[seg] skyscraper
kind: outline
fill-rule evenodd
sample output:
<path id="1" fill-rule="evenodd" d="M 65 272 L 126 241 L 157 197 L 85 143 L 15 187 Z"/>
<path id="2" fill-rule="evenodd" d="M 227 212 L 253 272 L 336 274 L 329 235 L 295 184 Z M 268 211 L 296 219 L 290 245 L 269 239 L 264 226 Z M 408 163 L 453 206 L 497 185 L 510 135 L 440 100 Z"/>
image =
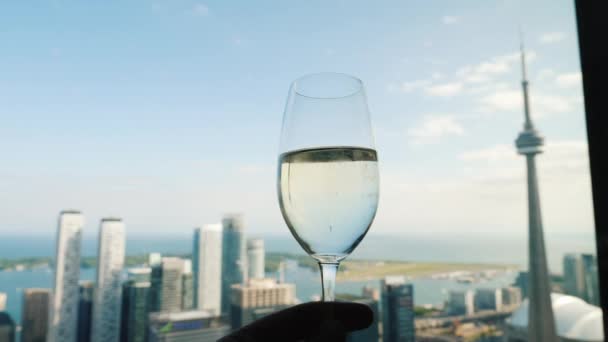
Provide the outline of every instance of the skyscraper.
<path id="1" fill-rule="evenodd" d="M 15 342 L 15 332 L 16 330 L 15 323 L 9 314 L 5 312 L 0 312 L 0 341 L 5 342 Z"/>
<path id="2" fill-rule="evenodd" d="M 522 301 L 522 293 L 520 288 L 516 287 L 506 287 L 502 289 L 502 301 L 503 307 L 508 308 L 512 308 L 516 307 L 520 305 Z"/>
<path id="3" fill-rule="evenodd" d="M 184 259 L 184 268 L 182 278 L 182 300 L 181 309 L 185 311 L 193 310 L 193 282 L 192 263 L 190 259 Z"/>
<path id="4" fill-rule="evenodd" d="M 162 255 L 159 253 L 150 253 L 148 257 L 148 264 L 151 269 L 150 280 L 150 299 L 149 306 L 150 312 L 160 311 L 160 303 L 162 275 Z"/>
<path id="5" fill-rule="evenodd" d="M 221 311 L 222 261 L 222 224 L 209 224 L 195 230 L 194 235 L 193 258 L 194 300 L 194 304 L 197 309 L 209 311 L 212 315 L 219 315 Z"/>
<path id="6" fill-rule="evenodd" d="M 49 331 L 47 335 L 48 342 L 54 342 L 75 341 L 77 331 L 78 303 L 79 293 L 78 284 L 80 273 L 81 235 L 84 222 L 83 216 L 79 211 L 69 210 L 60 212 L 58 224 L 53 293 L 49 316 Z"/>
<path id="7" fill-rule="evenodd" d="M 399 276 L 386 277 L 382 282 L 383 341 L 388 342 L 415 342 L 414 307 L 413 285 L 405 283 L 405 277 Z"/>
<path id="8" fill-rule="evenodd" d="M 222 246 L 222 272 L 221 309 L 222 313 L 229 313 L 231 300 L 230 297 L 231 289 L 231 285 L 236 284 L 240 284 L 244 282 L 246 277 L 246 249 L 244 234 L 244 228 L 242 216 L 238 215 L 228 215 L 223 219 Z"/>
<path id="9" fill-rule="evenodd" d="M 78 319 L 77 322 L 77 342 L 89 342 L 91 339 L 92 311 L 93 306 L 94 284 L 92 281 L 81 281 L 79 285 Z"/>
<path id="10" fill-rule="evenodd" d="M 39 289 L 31 288 L 24 290 L 23 295 L 22 318 L 22 323 L 21 342 L 42 342 L 46 341 L 46 336 L 48 328 L 48 319 L 50 295 L 50 289 Z"/>
<path id="11" fill-rule="evenodd" d="M 248 324 L 255 320 L 274 312 L 285 308 L 295 304 L 296 300 L 295 296 L 296 292 L 295 284 L 277 283 L 275 279 L 265 278 L 253 278 L 248 280 L 247 284 L 235 284 L 231 286 L 231 290 L 232 306 L 230 312 L 230 320 L 232 329 L 236 329 Z"/>
<path id="12" fill-rule="evenodd" d="M 521 290 L 522 299 L 527 298 L 528 294 L 529 273 L 526 271 L 520 271 L 517 276 L 515 280 L 513 285 Z"/>
<path id="13" fill-rule="evenodd" d="M 564 292 L 570 295 L 585 299 L 585 275 L 582 256 L 579 254 L 566 254 L 563 259 Z"/>
<path id="14" fill-rule="evenodd" d="M 503 309 L 503 292 L 501 288 L 487 288 L 485 289 L 477 289 L 475 292 L 475 310 L 490 310 L 499 311 Z"/>
<path id="15" fill-rule="evenodd" d="M 584 274 L 585 278 L 585 298 L 588 303 L 598 306 L 600 305 L 599 289 L 598 270 L 597 260 L 595 255 L 587 254 L 582 254 Z"/>
<path id="16" fill-rule="evenodd" d="M 122 299 L 121 324 L 121 342 L 143 342 L 147 341 L 148 320 L 149 308 L 150 282 L 151 268 L 134 268 L 128 270 L 128 280 L 123 284 Z"/>
<path id="17" fill-rule="evenodd" d="M 526 74 L 525 54 L 522 43 L 521 51 L 522 73 L 522 84 L 525 118 L 523 131 L 519 135 L 515 142 L 519 154 L 525 156 L 527 168 L 528 214 L 529 228 L 529 265 L 528 269 L 529 273 L 528 291 L 529 303 L 529 316 L 530 320 L 528 327 L 530 341 L 541 341 L 552 342 L 557 340 L 553 311 L 551 301 L 551 287 L 545 249 L 536 167 L 535 156 L 542 152 L 543 138 L 534 127 L 530 116 L 528 92 L 528 82 Z"/>
<path id="18" fill-rule="evenodd" d="M 6 307 L 7 297 L 6 293 L 0 292 L 0 311 L 1 311 L 5 310 Z"/>
<path id="19" fill-rule="evenodd" d="M 265 258 L 264 239 L 247 239 L 247 253 L 248 275 L 249 278 L 256 278 L 260 279 L 265 277 Z"/>
<path id="20" fill-rule="evenodd" d="M 472 290 L 468 290 L 462 291 L 455 290 L 448 293 L 448 299 L 447 308 L 448 314 L 453 315 L 470 315 L 474 314 L 475 310 L 475 294 Z"/>
<path id="21" fill-rule="evenodd" d="M 97 268 L 97 280 L 94 297 L 92 332 L 91 338 L 92 342 L 115 342 L 119 340 L 120 336 L 120 321 L 122 286 L 122 282 L 121 275 L 124 264 L 125 252 L 125 226 L 121 219 L 117 218 L 104 218 L 101 222 L 99 234 L 99 242 Z"/>
<path id="22" fill-rule="evenodd" d="M 184 267 L 184 259 L 173 257 L 163 257 L 159 268 L 161 273 L 156 273 L 153 268 L 152 280 L 158 284 L 158 291 L 154 291 L 158 297 L 157 304 L 159 306 L 151 311 L 172 312 L 177 312 L 181 311 L 182 307 L 183 275 Z M 158 280 L 154 278 L 158 276 Z"/>

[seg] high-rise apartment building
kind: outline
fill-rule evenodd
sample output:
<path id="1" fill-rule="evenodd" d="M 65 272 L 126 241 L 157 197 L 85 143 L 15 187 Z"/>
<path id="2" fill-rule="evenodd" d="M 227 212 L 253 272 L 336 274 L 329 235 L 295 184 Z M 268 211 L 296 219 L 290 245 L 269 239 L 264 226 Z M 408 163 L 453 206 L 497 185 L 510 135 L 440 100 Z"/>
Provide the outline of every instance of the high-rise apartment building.
<path id="1" fill-rule="evenodd" d="M 150 314 L 149 334 L 149 342 L 188 342 L 192 341 L 203 342 L 214 342 L 226 335 L 230 332 L 230 327 L 221 321 L 220 317 L 203 310 L 172 313 L 154 313 Z"/>
<path id="2" fill-rule="evenodd" d="M 163 257 L 160 265 L 152 268 L 152 295 L 157 297 L 152 299 L 153 306 L 151 309 L 152 312 L 178 312 L 182 310 L 184 260 L 176 257 Z"/>
<path id="3" fill-rule="evenodd" d="M 59 216 L 57 236 L 54 279 L 52 301 L 50 308 L 47 338 L 49 342 L 54 342 L 75 341 L 77 332 L 78 311 L 79 289 L 78 284 L 80 273 L 81 238 L 84 221 L 84 216 L 78 211 L 71 210 L 61 211 Z"/>
<path id="4" fill-rule="evenodd" d="M 7 312 L 0 312 L 0 341 L 5 342 L 15 342 L 16 331 L 16 327 L 15 323 L 11 317 Z"/>
<path id="5" fill-rule="evenodd" d="M 513 308 L 517 307 L 521 304 L 522 300 L 522 296 L 521 289 L 517 287 L 506 287 L 501 289 L 502 293 L 502 303 L 504 308 Z"/>
<path id="6" fill-rule="evenodd" d="M 503 309 L 503 292 L 501 288 L 487 288 L 483 289 L 476 289 L 474 297 L 475 307 L 475 311 L 490 310 L 499 311 Z"/>
<path id="7" fill-rule="evenodd" d="M 46 289 L 30 288 L 23 291 L 21 342 L 42 342 L 46 341 L 46 336 L 48 329 L 48 319 L 50 299 L 50 290 Z"/>
<path id="8" fill-rule="evenodd" d="M 150 253 L 148 256 L 148 265 L 151 269 L 150 280 L 150 299 L 149 306 L 150 312 L 155 312 L 160 311 L 160 302 L 162 274 L 162 255 L 159 253 Z"/>
<path id="9" fill-rule="evenodd" d="M 247 284 L 236 284 L 232 285 L 231 290 L 232 307 L 230 311 L 230 319 L 232 329 L 237 329 L 271 313 L 296 304 L 296 289 L 295 284 L 277 283 L 275 279 L 263 278 L 259 279 L 253 278 L 248 280 Z"/>
<path id="10" fill-rule="evenodd" d="M 264 240 L 259 238 L 255 239 L 247 239 L 247 253 L 248 275 L 249 278 L 255 278 L 260 279 L 265 277 L 265 255 Z"/>
<path id="11" fill-rule="evenodd" d="M 587 254 L 582 254 L 584 272 L 585 276 L 585 298 L 588 303 L 598 306 L 600 305 L 599 280 L 598 277 L 599 276 L 598 269 L 597 259 L 595 255 Z"/>
<path id="12" fill-rule="evenodd" d="M 222 222 L 223 227 L 222 236 L 222 269 L 221 312 L 229 314 L 231 303 L 231 286 L 235 284 L 242 284 L 246 279 L 247 274 L 246 249 L 244 231 L 244 226 L 242 216 L 238 215 L 227 215 Z"/>
<path id="13" fill-rule="evenodd" d="M 402 276 L 392 276 L 384 278 L 381 283 L 382 293 L 382 302 L 383 340 L 386 342 L 415 342 L 415 328 L 414 321 L 415 317 L 414 310 L 414 290 L 412 284 L 406 284 L 406 278 Z"/>
<path id="14" fill-rule="evenodd" d="M 133 268 L 128 270 L 128 280 L 123 284 L 122 299 L 121 324 L 121 342 L 147 342 L 149 306 L 150 298 L 150 281 L 151 269 L 146 267 L 142 268 Z"/>
<path id="15" fill-rule="evenodd" d="M 448 294 L 447 312 L 451 315 L 472 315 L 475 311 L 475 295 L 474 291 L 470 290 L 459 291 L 455 290 L 456 291 L 450 291 Z"/>
<path id="16" fill-rule="evenodd" d="M 222 271 L 222 224 L 209 224 L 195 230 L 194 235 L 193 258 L 193 269 L 194 305 L 197 309 L 207 311 L 214 315 L 219 315 L 221 311 Z"/>
<path id="17" fill-rule="evenodd" d="M 592 304 L 599 305 L 599 287 L 597 269 L 597 262 L 594 255 L 586 254 L 576 254 L 573 253 L 565 255 L 563 260 L 564 292 L 567 294 L 578 297 Z"/>
<path id="18" fill-rule="evenodd" d="M 81 281 L 79 285 L 78 319 L 77 322 L 77 342 L 89 342 L 91 339 L 92 319 L 93 311 L 92 313 L 94 296 L 94 283 L 91 281 Z"/>
<path id="19" fill-rule="evenodd" d="M 120 328 L 122 285 L 122 272 L 124 264 L 125 254 L 125 226 L 121 219 L 117 218 L 105 218 L 101 220 L 99 235 L 97 270 L 97 279 L 94 296 L 92 329 L 91 342 L 114 342 L 119 341 L 120 335 Z"/>
<path id="20" fill-rule="evenodd" d="M 181 310 L 188 311 L 193 309 L 193 289 L 194 291 L 193 281 L 192 262 L 188 259 L 184 259 L 184 268 L 182 278 L 182 299 Z"/>
<path id="21" fill-rule="evenodd" d="M 563 287 L 565 293 L 574 296 L 581 298 L 584 298 L 585 290 L 585 275 L 582 256 L 579 254 L 566 254 L 563 259 L 563 270 L 564 282 Z"/>

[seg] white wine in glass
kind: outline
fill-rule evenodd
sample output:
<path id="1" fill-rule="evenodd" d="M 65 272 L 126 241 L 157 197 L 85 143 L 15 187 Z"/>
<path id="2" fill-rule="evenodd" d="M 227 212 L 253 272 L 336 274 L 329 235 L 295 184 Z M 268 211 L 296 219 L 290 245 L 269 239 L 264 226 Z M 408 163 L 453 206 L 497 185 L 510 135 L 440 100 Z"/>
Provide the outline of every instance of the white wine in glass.
<path id="1" fill-rule="evenodd" d="M 379 176 L 368 109 L 362 82 L 351 76 L 335 73 L 321 73 L 302 77 L 292 83 L 283 120 L 278 172 L 278 194 L 282 214 L 292 234 L 306 252 L 319 262 L 321 270 L 324 301 L 334 301 L 335 277 L 340 262 L 352 252 L 364 237 L 372 223 L 377 209 L 379 193 Z"/>

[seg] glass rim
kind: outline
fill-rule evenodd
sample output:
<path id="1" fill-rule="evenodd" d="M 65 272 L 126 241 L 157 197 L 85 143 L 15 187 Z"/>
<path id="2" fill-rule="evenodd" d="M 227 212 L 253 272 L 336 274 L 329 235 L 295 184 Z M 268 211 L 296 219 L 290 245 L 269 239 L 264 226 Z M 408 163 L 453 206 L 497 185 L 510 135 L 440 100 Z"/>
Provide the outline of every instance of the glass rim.
<path id="1" fill-rule="evenodd" d="M 308 98 L 315 99 L 336 99 L 347 98 L 355 95 L 363 91 L 363 81 L 355 76 L 349 74 L 337 72 L 318 72 L 304 75 L 299 77 L 292 82 L 291 87 L 293 91 L 296 95 Z M 308 94 L 300 89 L 298 89 L 298 84 L 308 81 L 313 78 L 323 76 L 336 78 L 342 78 L 343 81 L 348 81 L 354 86 L 351 90 L 345 91 L 343 95 L 330 95 L 324 96 Z"/>

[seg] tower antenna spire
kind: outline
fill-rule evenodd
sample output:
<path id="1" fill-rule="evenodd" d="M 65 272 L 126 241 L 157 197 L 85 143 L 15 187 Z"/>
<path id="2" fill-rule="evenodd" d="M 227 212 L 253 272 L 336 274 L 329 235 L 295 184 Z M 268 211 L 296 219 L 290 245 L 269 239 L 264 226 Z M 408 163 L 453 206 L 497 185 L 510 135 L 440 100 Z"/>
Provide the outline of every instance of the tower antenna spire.
<path id="1" fill-rule="evenodd" d="M 528 89 L 528 82 L 526 70 L 526 64 L 524 44 L 523 33 L 520 25 L 519 29 L 520 49 L 521 60 L 522 80 L 522 85 L 524 104 L 524 112 L 525 116 L 524 129 L 529 130 L 533 129 L 533 125 L 530 116 L 529 102 Z"/>

